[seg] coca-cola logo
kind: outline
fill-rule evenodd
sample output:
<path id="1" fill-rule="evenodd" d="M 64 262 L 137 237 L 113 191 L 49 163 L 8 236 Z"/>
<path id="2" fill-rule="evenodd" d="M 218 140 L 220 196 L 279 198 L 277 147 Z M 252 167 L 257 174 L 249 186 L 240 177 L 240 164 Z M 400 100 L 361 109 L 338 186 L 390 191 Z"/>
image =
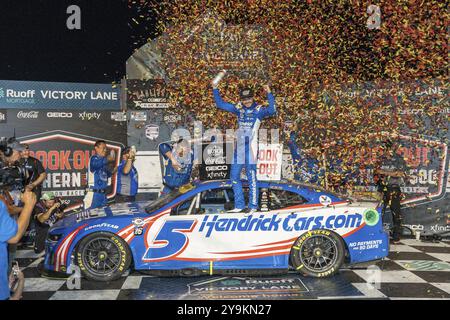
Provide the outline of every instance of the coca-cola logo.
<path id="1" fill-rule="evenodd" d="M 39 111 L 30 111 L 26 112 L 22 111 L 19 111 L 17 115 L 17 118 L 20 119 L 37 119 L 39 114 Z"/>

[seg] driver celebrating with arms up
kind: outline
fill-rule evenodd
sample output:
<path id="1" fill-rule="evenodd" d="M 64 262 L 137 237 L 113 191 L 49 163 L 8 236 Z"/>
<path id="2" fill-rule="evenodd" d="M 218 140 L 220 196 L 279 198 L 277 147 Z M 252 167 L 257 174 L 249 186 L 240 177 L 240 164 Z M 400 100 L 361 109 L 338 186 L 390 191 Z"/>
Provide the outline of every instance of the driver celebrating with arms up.
<path id="1" fill-rule="evenodd" d="M 231 178 L 235 201 L 235 209 L 229 212 L 240 212 L 244 211 L 251 214 L 258 209 L 258 190 L 256 172 L 256 166 L 258 150 L 258 132 L 262 119 L 272 116 L 276 114 L 275 99 L 268 85 L 264 85 L 264 89 L 267 94 L 267 98 L 269 103 L 268 107 L 263 107 L 255 102 L 253 98 L 254 96 L 252 89 L 248 88 L 243 88 L 240 92 L 240 97 L 241 101 L 235 105 L 222 100 L 218 87 L 218 83 L 225 73 L 225 70 L 212 81 L 213 93 L 215 102 L 218 108 L 232 113 L 238 116 L 238 120 L 237 141 L 235 149 L 233 162 L 231 166 Z M 249 184 L 249 210 L 245 210 L 245 205 L 244 194 L 240 177 L 241 172 L 244 165 L 245 165 L 247 177 Z"/>

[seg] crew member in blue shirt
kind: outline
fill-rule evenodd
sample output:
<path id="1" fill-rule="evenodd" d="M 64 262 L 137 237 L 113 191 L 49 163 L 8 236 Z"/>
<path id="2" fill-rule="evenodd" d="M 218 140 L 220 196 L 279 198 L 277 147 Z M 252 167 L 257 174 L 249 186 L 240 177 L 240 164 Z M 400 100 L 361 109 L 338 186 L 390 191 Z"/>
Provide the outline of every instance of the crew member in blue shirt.
<path id="1" fill-rule="evenodd" d="M 163 156 L 164 164 L 163 183 L 164 187 L 160 195 L 164 195 L 181 186 L 188 183 L 190 181 L 194 160 L 194 154 L 187 141 L 183 139 L 172 145 L 168 143 L 164 143 L 160 144 L 159 149 L 160 154 Z"/>
<path id="2" fill-rule="evenodd" d="M 122 160 L 118 168 L 118 178 L 117 189 L 116 202 L 134 202 L 136 199 L 136 195 L 138 191 L 138 170 L 134 167 L 135 157 L 136 156 L 134 151 L 131 147 L 127 147 L 122 150 Z"/>
<path id="3" fill-rule="evenodd" d="M 6 204 L 0 200 L 0 300 L 5 300 L 10 298 L 10 292 L 8 276 L 8 261 L 7 244 L 17 244 L 24 234 L 29 224 L 31 215 L 33 211 L 36 201 L 36 194 L 30 191 L 26 191 L 21 195 L 21 200 L 24 205 L 18 218 L 17 221 L 11 217 Z"/>
<path id="4" fill-rule="evenodd" d="M 247 211 L 251 213 L 257 210 L 258 206 L 258 189 L 256 171 L 258 148 L 258 132 L 262 119 L 272 116 L 276 114 L 275 99 L 268 85 L 264 85 L 264 89 L 267 94 L 267 98 L 269 103 L 268 107 L 263 107 L 255 102 L 253 98 L 254 96 L 252 89 L 248 88 L 243 88 L 240 92 L 240 102 L 236 104 L 226 103 L 221 97 L 216 83 L 212 82 L 214 99 L 218 108 L 232 113 L 238 116 L 237 142 L 234 154 L 234 160 L 232 164 L 230 172 L 235 201 L 235 209 L 230 212 L 236 212 Z M 247 177 L 249 184 L 249 201 L 248 210 L 245 210 L 245 200 L 240 175 L 244 165 L 245 165 Z"/>
<path id="5" fill-rule="evenodd" d="M 89 171 L 93 176 L 93 181 L 89 180 L 89 189 L 93 192 L 93 196 L 91 206 L 90 204 L 90 209 L 101 207 L 107 205 L 107 198 L 106 196 L 108 184 L 108 180 L 115 172 L 116 168 L 113 170 L 110 169 L 110 163 L 113 163 L 115 161 L 115 157 L 111 154 L 109 154 L 106 144 L 105 140 L 97 140 L 94 145 L 95 153 L 90 159 L 89 166 Z"/>

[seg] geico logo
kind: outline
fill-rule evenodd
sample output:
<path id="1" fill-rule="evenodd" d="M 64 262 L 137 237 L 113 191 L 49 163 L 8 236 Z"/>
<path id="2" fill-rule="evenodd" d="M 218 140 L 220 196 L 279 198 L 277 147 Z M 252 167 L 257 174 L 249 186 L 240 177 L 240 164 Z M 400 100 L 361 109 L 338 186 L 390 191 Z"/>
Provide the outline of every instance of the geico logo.
<path id="1" fill-rule="evenodd" d="M 227 166 L 208 166 L 210 167 L 206 167 L 206 171 L 212 171 L 227 170 Z"/>
<path id="2" fill-rule="evenodd" d="M 60 112 L 48 112 L 47 115 L 48 118 L 72 118 L 73 116 L 73 114 L 69 112 L 70 113 Z"/>

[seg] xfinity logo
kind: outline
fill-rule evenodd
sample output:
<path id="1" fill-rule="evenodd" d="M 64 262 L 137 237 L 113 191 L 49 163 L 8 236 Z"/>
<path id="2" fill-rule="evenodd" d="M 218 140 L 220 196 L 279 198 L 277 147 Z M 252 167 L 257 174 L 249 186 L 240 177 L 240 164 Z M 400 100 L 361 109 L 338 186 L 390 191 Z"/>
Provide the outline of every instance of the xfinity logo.
<path id="1" fill-rule="evenodd" d="M 17 118 L 20 119 L 37 119 L 38 117 L 39 111 L 31 111 L 25 112 L 23 111 L 19 111 L 17 115 Z"/>
<path id="2" fill-rule="evenodd" d="M 73 116 L 74 115 L 70 112 L 48 112 L 47 115 L 48 118 L 72 118 Z"/>
<path id="3" fill-rule="evenodd" d="M 98 120 L 100 118 L 101 114 L 102 113 L 90 112 L 82 112 L 84 113 L 79 113 L 79 118 L 82 120 Z"/>

